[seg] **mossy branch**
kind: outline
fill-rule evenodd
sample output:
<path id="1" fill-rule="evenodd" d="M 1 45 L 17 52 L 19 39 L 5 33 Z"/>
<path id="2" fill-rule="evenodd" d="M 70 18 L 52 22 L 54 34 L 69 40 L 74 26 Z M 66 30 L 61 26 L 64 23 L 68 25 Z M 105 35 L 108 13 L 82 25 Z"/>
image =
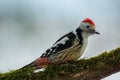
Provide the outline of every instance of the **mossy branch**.
<path id="1" fill-rule="evenodd" d="M 74 61 L 69 63 L 69 64 L 52 65 L 48 66 L 45 71 L 37 73 L 32 72 L 35 70 L 32 68 L 28 68 L 20 69 L 12 71 L 5 73 L 1 73 L 0 76 L 0 80 L 99 80 L 108 76 L 119 71 L 120 71 L 120 48 L 118 48 L 109 52 L 105 52 L 101 54 L 98 56 L 87 59 L 82 59 L 74 62 Z"/>

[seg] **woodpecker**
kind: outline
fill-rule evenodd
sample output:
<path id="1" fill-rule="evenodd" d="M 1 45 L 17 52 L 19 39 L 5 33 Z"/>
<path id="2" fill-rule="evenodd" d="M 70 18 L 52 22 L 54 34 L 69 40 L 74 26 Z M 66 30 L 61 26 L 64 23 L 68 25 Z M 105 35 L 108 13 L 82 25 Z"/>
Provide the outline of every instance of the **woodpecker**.
<path id="1" fill-rule="evenodd" d="M 47 65 L 52 64 L 58 64 L 67 62 L 73 60 L 78 60 L 85 50 L 87 45 L 89 36 L 93 35 L 94 34 L 101 34 L 95 30 L 95 24 L 90 18 L 86 18 L 82 21 L 81 21 L 80 25 L 73 31 L 72 31 L 58 39 L 52 46 L 53 47 L 51 47 L 44 52 L 40 57 L 31 63 L 23 67 L 25 67 L 32 66 L 38 69 L 39 68 L 43 68 Z"/>

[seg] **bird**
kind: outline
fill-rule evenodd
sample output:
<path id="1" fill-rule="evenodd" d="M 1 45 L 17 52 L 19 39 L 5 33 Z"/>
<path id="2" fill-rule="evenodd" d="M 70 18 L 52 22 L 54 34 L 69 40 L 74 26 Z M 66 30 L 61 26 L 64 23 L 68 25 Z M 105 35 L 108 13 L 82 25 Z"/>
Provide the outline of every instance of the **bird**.
<path id="1" fill-rule="evenodd" d="M 84 52 L 87 46 L 88 42 L 89 35 L 90 36 L 94 34 L 100 34 L 100 33 L 96 31 L 96 26 L 94 22 L 89 18 L 86 18 L 82 21 L 81 21 L 79 26 L 74 30 L 66 34 L 60 38 L 49 48 L 38 58 L 31 63 L 23 67 L 23 68 L 28 67 L 33 67 L 37 69 L 45 68 L 47 65 L 52 64 L 59 64 L 74 60 L 78 60 Z"/>

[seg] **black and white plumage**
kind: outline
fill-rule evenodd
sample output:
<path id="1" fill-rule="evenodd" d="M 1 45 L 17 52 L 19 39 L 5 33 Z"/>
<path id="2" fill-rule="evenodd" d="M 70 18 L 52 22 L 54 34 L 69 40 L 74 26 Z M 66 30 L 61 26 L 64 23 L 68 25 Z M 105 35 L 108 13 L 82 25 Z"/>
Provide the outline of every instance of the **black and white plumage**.
<path id="1" fill-rule="evenodd" d="M 38 68 L 41 68 L 45 66 L 46 65 L 53 63 L 55 64 L 56 63 L 62 63 L 72 60 L 77 60 L 83 53 L 86 48 L 88 41 L 88 37 L 93 34 L 99 34 L 99 33 L 95 31 L 95 25 L 93 21 L 91 19 L 87 18 L 85 19 L 80 23 L 79 27 L 75 30 L 70 32 L 59 39 L 48 49 L 40 56 L 42 57 L 40 57 L 30 64 L 26 66 L 33 65 Z"/>
<path id="2" fill-rule="evenodd" d="M 42 54 L 41 58 L 47 57 L 54 63 L 59 62 L 60 63 L 65 62 L 73 59 L 71 58 L 74 57 L 76 56 L 76 59 L 82 54 L 77 53 L 79 54 L 76 53 L 79 52 L 80 47 L 82 50 L 82 46 L 83 47 L 87 45 L 83 44 L 83 41 L 82 30 L 78 28 L 76 30 L 69 33 L 65 35 L 56 41 L 51 48 L 47 49 L 45 53 Z M 74 50 L 74 55 L 73 53 Z M 80 55 L 78 56 L 75 55 Z"/>

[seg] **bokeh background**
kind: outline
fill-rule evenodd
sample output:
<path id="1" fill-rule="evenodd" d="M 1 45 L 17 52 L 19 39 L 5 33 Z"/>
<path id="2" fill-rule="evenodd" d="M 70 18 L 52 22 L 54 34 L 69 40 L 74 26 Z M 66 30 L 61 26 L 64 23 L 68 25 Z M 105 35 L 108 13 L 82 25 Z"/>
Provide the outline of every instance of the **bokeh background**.
<path id="1" fill-rule="evenodd" d="M 98 55 L 99 54 L 104 51 L 108 51 L 117 47 L 120 47 L 120 35 L 119 37 L 120 31 L 120 0 L 0 0 L 0 72 L 6 72 L 12 69 L 18 69 L 36 59 L 60 37 L 65 34 L 77 28 L 80 23 L 84 18 L 88 17 L 92 19 L 93 19 L 96 24 L 96 30 L 100 32 L 101 34 L 100 36 L 96 35 L 90 37 L 89 40 L 88 46 L 83 56 L 82 57 L 84 58 Z M 102 80 L 116 80 L 120 79 L 120 72 L 104 79 Z"/>

